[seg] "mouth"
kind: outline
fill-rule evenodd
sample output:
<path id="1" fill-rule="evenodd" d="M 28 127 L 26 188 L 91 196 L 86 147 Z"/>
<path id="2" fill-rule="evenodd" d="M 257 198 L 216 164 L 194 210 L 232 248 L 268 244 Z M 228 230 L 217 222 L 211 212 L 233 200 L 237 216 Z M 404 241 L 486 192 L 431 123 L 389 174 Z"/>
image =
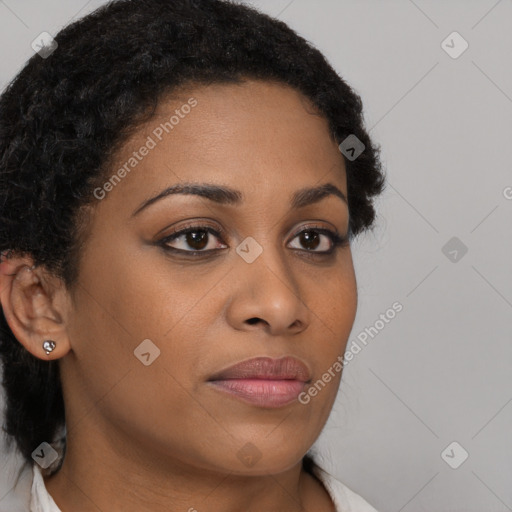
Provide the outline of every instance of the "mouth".
<path id="1" fill-rule="evenodd" d="M 207 382 L 212 388 L 230 395 L 235 398 L 259 407 L 272 408 L 283 407 L 295 401 L 311 378 L 311 372 L 305 364 L 296 358 L 292 357 L 284 357 L 280 359 L 273 359 L 269 357 L 259 357 L 236 364 L 213 375 Z"/>

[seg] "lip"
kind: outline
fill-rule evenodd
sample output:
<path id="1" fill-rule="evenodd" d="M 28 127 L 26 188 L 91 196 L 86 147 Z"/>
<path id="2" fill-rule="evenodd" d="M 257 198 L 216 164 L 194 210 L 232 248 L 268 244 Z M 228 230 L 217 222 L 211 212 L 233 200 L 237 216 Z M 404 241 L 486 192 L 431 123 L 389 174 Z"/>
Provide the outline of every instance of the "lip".
<path id="1" fill-rule="evenodd" d="M 215 374 L 208 379 L 210 381 L 233 379 L 256 379 L 279 380 L 297 380 L 303 382 L 308 382 L 311 378 L 311 373 L 308 367 L 301 361 L 295 357 L 288 356 L 277 359 L 269 357 L 258 357 L 243 361 L 227 368 Z"/>
<path id="2" fill-rule="evenodd" d="M 308 367 L 299 360 L 293 357 L 285 357 L 278 359 L 273 359 L 269 357 L 259 357 L 238 363 L 219 372 L 208 379 L 207 383 L 220 392 L 226 393 L 238 399 L 256 406 L 268 408 L 279 408 L 294 402 L 305 387 L 306 383 L 311 380 L 311 373 Z"/>

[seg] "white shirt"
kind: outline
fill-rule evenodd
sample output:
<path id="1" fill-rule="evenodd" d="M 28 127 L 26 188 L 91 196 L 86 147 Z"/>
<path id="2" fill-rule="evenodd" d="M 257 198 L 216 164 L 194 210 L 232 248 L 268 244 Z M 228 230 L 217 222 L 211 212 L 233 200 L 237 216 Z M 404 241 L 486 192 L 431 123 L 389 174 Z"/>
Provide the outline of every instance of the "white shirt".
<path id="1" fill-rule="evenodd" d="M 29 512 L 61 512 L 51 496 L 46 489 L 40 468 L 37 463 L 33 463 L 32 467 L 27 463 L 22 475 L 20 477 L 24 476 L 26 481 L 24 485 L 18 484 L 17 489 L 18 495 L 25 487 L 25 492 L 30 489 L 30 494 L 25 499 L 21 497 L 20 502 L 13 502 L 11 506 L 4 500 L 0 501 L 0 512 L 27 512 L 27 504 L 29 507 Z M 321 468 L 314 467 L 314 473 L 321 480 L 330 496 L 335 506 L 336 512 L 377 512 L 377 510 L 356 493 Z M 24 507 L 22 502 L 25 502 Z"/>

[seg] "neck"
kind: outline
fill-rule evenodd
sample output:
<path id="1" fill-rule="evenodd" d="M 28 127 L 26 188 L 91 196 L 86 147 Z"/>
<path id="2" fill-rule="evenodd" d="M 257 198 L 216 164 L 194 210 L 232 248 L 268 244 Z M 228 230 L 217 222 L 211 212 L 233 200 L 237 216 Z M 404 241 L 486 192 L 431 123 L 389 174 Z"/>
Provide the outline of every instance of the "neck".
<path id="1" fill-rule="evenodd" d="M 191 466 L 180 460 L 171 460 L 153 453 L 149 458 L 143 453 L 131 450 L 128 443 L 122 444 L 122 449 L 113 448 L 113 444 L 96 439 L 94 443 L 74 442 L 74 436 L 69 436 L 65 459 L 59 471 L 50 477 L 45 477 L 46 488 L 62 512 L 110 510 L 122 510 L 126 512 L 162 512 L 177 511 L 200 512 L 236 512 L 242 510 L 266 511 L 271 510 L 303 511 L 308 510 L 334 510 L 331 500 L 322 484 L 303 470 L 301 462 L 280 474 L 251 476 L 233 474 L 228 471 L 202 469 Z"/>

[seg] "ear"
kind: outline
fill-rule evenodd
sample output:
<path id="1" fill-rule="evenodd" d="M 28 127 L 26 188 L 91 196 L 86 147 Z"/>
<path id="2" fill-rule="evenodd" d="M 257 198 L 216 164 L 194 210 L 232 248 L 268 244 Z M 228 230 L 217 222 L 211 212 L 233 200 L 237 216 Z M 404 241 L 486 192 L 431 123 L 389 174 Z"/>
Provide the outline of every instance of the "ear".
<path id="1" fill-rule="evenodd" d="M 34 268 L 32 259 L 28 257 L 20 257 L 8 258 L 2 253 L 3 258 L 0 264 L 0 301 L 5 318 L 12 332 L 17 339 L 30 353 L 39 358 L 45 360 L 57 359 L 67 354 L 71 349 L 67 328 L 67 322 L 71 312 L 71 301 L 63 282 L 55 276 L 47 272 L 42 268 Z M 44 340 L 54 340 L 55 348 L 47 355 L 43 345 Z"/>

